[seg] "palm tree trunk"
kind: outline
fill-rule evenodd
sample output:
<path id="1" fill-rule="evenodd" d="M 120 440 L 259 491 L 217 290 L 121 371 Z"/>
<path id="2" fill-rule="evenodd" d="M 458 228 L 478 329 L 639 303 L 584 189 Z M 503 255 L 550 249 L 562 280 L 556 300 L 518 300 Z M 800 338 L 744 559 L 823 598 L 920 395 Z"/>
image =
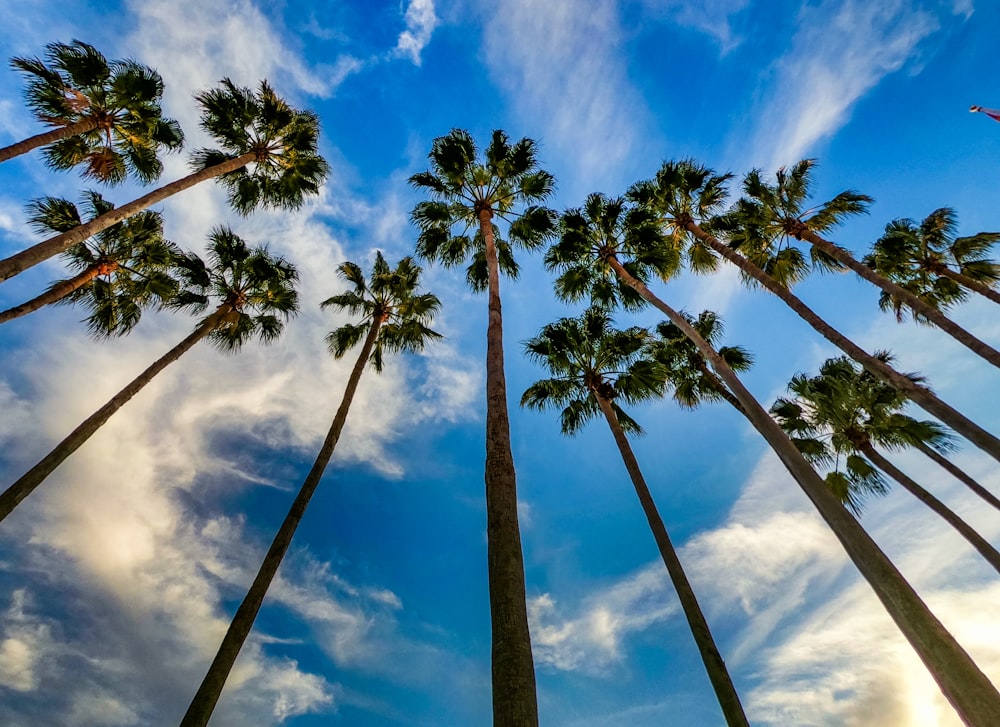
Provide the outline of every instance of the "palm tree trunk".
<path id="1" fill-rule="evenodd" d="M 486 493 L 488 555 L 488 577 L 491 612 L 492 656 L 492 694 L 494 727 L 536 727 L 538 723 L 535 677 L 527 615 L 525 578 L 517 509 L 516 476 L 511 448 L 503 354 L 501 301 L 499 287 L 499 268 L 492 223 L 492 211 L 487 208 L 479 212 L 480 229 L 484 239 L 488 276 L 487 390 L 485 485 Z"/>
<path id="2" fill-rule="evenodd" d="M 636 459 L 615 412 L 608 400 L 595 394 L 596 398 L 613 434 L 658 547 L 660 554 L 677 594 L 702 659 L 727 723 L 731 727 L 750 726 L 724 661 L 716 645 L 709 627 L 692 588 L 649 491 Z"/>
<path id="3" fill-rule="evenodd" d="M 1000 439 L 986 431 L 936 396 L 927 388 L 912 381 L 884 362 L 869 354 L 825 321 L 797 297 L 768 274 L 692 222 L 685 226 L 688 231 L 784 302 L 816 331 L 847 354 L 874 375 L 898 389 L 914 402 L 949 426 L 996 460 L 1000 461 Z"/>
<path id="4" fill-rule="evenodd" d="M 940 274 L 956 282 L 962 286 L 996 303 L 1000 304 L 1000 292 L 983 284 L 982 283 L 959 272 L 952 270 L 945 265 L 939 270 Z"/>
<path id="5" fill-rule="evenodd" d="M 0 324 L 28 314 L 45 306 L 59 301 L 90 282 L 100 274 L 100 266 L 92 265 L 77 275 L 55 286 L 38 296 L 22 304 L 0 312 Z"/>
<path id="6" fill-rule="evenodd" d="M 233 619 L 206 675 L 181 722 L 180 727 L 204 727 L 209 721 L 231 670 L 250 631 L 271 583 L 290 545 L 296 530 L 331 458 L 343 429 L 356 390 L 377 338 L 384 319 L 375 317 L 349 379 L 340 405 L 318 455 L 271 544 L 255 578 Z"/>
<path id="7" fill-rule="evenodd" d="M 145 209 L 201 182 L 242 168 L 256 159 L 256 154 L 251 152 L 199 171 L 163 186 L 129 203 L 114 209 L 68 231 L 48 239 L 0 261 L 0 282 L 5 280 L 85 240 L 95 234 Z"/>
<path id="8" fill-rule="evenodd" d="M 123 389 L 75 429 L 39 462 L 0 495 L 0 521 L 7 517 L 15 507 L 36 489 L 60 464 L 83 444 L 120 408 L 133 397 L 161 371 L 179 358 L 220 324 L 228 309 L 223 305 L 178 344 L 144 371 Z"/>
<path id="9" fill-rule="evenodd" d="M 70 124 L 30 137 L 22 141 L 0 149 L 0 163 L 29 152 L 36 148 L 46 146 L 59 140 L 87 132 L 97 128 L 99 122 L 93 117 L 87 117 Z"/>
<path id="10" fill-rule="evenodd" d="M 874 465 L 886 473 L 920 501 L 955 528 L 982 556 L 990 564 L 1000 573 L 1000 553 L 973 528 L 934 496 L 896 467 L 879 453 L 870 443 L 865 443 L 858 448 L 871 460 Z"/>
<path id="11" fill-rule="evenodd" d="M 970 488 L 973 492 L 995 508 L 1000 510 L 1000 500 L 969 475 L 936 450 L 921 442 L 916 442 L 912 445 L 948 472 L 954 477 Z"/>
<path id="12" fill-rule="evenodd" d="M 1000 693 L 928 608 L 919 596 L 856 520 L 836 498 L 823 481 L 804 459 L 787 436 L 743 385 L 721 357 L 698 333 L 685 318 L 657 297 L 640 281 L 629 274 L 614 256 L 607 261 L 625 282 L 664 314 L 688 336 L 743 406 L 754 426 L 762 435 L 814 505 L 901 631 L 924 663 L 946 697 L 966 724 L 976 727 L 992 727 L 1000 713 Z"/>
<path id="13" fill-rule="evenodd" d="M 921 316 L 931 322 L 991 364 L 1000 368 L 1000 352 L 988 345 L 948 318 L 939 310 L 931 306 L 913 293 L 883 277 L 870 268 L 854 258 L 847 250 L 821 237 L 811 230 L 805 228 L 795 236 L 808 242 L 851 269 L 861 277 L 875 285 L 896 299 L 901 301 Z"/>

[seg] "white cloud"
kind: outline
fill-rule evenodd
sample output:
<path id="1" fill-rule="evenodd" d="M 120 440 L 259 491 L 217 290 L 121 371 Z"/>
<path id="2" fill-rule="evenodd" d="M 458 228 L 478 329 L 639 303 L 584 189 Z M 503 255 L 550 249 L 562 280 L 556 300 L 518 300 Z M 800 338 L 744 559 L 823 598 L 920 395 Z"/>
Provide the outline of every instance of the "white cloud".
<path id="1" fill-rule="evenodd" d="M 719 45 L 724 54 L 739 44 L 740 40 L 735 34 L 732 27 L 732 17 L 746 9 L 750 4 L 750 0 L 703 0 L 697 3 L 692 3 L 687 0 L 641 0 L 652 14 L 663 13 L 672 21 L 681 26 L 694 29 L 713 37 Z"/>
<path id="2" fill-rule="evenodd" d="M 409 0 L 405 15 L 406 29 L 399 35 L 395 52 L 399 56 L 409 57 L 416 66 L 421 65 L 421 52 L 430 41 L 432 35 L 438 23 L 433 0 Z"/>
<path id="3" fill-rule="evenodd" d="M 48 625 L 27 612 L 28 596 L 26 589 L 17 589 L 12 594 L 11 603 L 4 616 L 4 627 L 0 634 L 0 686 L 20 692 L 27 692 L 36 689 L 40 680 L 39 667 L 44 654 L 51 647 L 51 631 Z"/>

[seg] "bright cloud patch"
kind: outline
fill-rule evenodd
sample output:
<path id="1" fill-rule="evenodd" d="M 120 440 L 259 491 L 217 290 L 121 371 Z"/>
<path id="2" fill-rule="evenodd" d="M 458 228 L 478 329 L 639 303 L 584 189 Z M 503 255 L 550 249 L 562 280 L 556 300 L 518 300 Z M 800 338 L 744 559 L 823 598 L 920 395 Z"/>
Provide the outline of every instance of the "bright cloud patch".
<path id="1" fill-rule="evenodd" d="M 433 0 L 410 0 L 405 13 L 406 29 L 399 35 L 395 51 L 397 55 L 408 57 L 418 67 L 421 63 L 421 52 L 428 43 L 438 23 Z"/>

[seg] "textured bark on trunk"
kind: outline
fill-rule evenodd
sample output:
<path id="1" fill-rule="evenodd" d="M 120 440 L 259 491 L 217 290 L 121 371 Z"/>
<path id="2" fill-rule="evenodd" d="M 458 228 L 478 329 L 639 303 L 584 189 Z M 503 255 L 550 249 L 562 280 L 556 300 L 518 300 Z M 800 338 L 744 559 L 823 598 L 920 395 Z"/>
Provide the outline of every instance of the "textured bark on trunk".
<path id="1" fill-rule="evenodd" d="M 98 120 L 94 118 L 85 118 L 71 124 L 54 129 L 28 138 L 22 141 L 0 149 L 0 163 L 29 152 L 37 148 L 45 146 L 65 138 L 88 132 L 98 127 Z"/>
<path id="2" fill-rule="evenodd" d="M 120 408 L 132 398 L 160 372 L 179 358 L 220 324 L 229 310 L 224 306 L 217 310 L 191 333 L 178 344 L 150 366 L 105 404 L 76 428 L 48 454 L 0 495 L 0 521 L 10 514 L 13 509 L 30 494 L 67 458 L 83 444 Z"/>
<path id="3" fill-rule="evenodd" d="M 303 483 L 269 548 L 254 580 L 238 609 L 210 666 L 179 727 L 203 727 L 208 724 L 229 674 L 250 631 L 271 583 L 291 543 L 297 528 L 331 458 L 345 424 L 354 395 L 379 333 L 383 320 L 376 317 L 370 328 L 358 358 L 350 376 L 341 402 L 315 462 Z"/>
<path id="4" fill-rule="evenodd" d="M 996 303 L 1000 304 L 1000 292 L 983 284 L 978 281 L 963 274 L 952 270 L 946 266 L 942 266 L 940 270 L 940 274 L 954 281 L 960 285 Z"/>
<path id="5" fill-rule="evenodd" d="M 527 615 L 525 577 L 517 511 L 516 476 L 511 448 L 502 341 L 502 318 L 498 259 L 493 232 L 491 210 L 484 209 L 479 212 L 480 229 L 484 239 L 488 276 L 487 386 L 485 487 L 486 493 L 488 553 L 488 574 L 492 635 L 492 695 L 494 727 L 535 727 L 538 723 L 535 677 Z"/>
<path id="6" fill-rule="evenodd" d="M 971 526 L 928 491 L 909 477 L 878 452 L 870 443 L 860 445 L 859 449 L 871 460 L 874 465 L 887 474 L 922 503 L 947 522 L 967 540 L 993 568 L 1000 572 L 1000 553 L 982 536 Z"/>
<path id="7" fill-rule="evenodd" d="M 767 273 L 702 229 L 696 223 L 688 223 L 686 229 L 785 303 L 815 330 L 874 375 L 898 389 L 914 402 L 949 426 L 996 460 L 1000 462 L 1000 439 L 986 431 L 936 396 L 927 388 L 915 383 L 884 362 L 869 354 L 829 324 L 786 288 Z"/>
<path id="8" fill-rule="evenodd" d="M 16 275 L 114 225 L 145 209 L 201 182 L 242 168 L 256 159 L 256 153 L 249 153 L 199 171 L 163 186 L 129 203 L 114 209 L 68 231 L 55 236 L 0 261 L 0 282 Z"/>
<path id="9" fill-rule="evenodd" d="M 100 274 L 101 268 L 94 264 L 72 278 L 28 301 L 22 304 L 6 310 L 0 313 L 0 323 L 4 323 L 35 311 L 47 305 L 57 302 L 92 281 Z"/>
<path id="10" fill-rule="evenodd" d="M 630 275 L 616 258 L 611 257 L 608 261 L 618 275 L 647 301 L 663 313 L 688 336 L 744 407 L 752 423 L 769 444 L 841 543 L 850 558 L 872 588 L 890 616 L 914 649 L 962 720 L 973 727 L 989 727 L 996 724 L 996 715 L 1000 713 L 1000 693 L 928 607 L 858 522 L 834 496 L 825 483 L 804 459 L 787 436 L 750 393 L 721 357 L 698 333 L 684 317 L 657 297 L 640 281 Z"/>
<path id="11" fill-rule="evenodd" d="M 943 455 L 927 445 L 918 442 L 914 446 L 926 456 L 968 487 L 976 494 L 996 509 L 1000 510 L 1000 500 L 969 475 Z"/>
<path id="12" fill-rule="evenodd" d="M 911 292 L 877 274 L 876 272 L 856 259 L 843 248 L 825 239 L 807 228 L 795 236 L 811 244 L 837 260 L 866 280 L 905 304 L 914 311 L 948 334 L 985 360 L 1000 368 L 1000 352 L 979 339 Z"/>
<path id="13" fill-rule="evenodd" d="M 749 723 L 724 661 L 718 649 L 703 613 L 647 486 L 636 459 L 615 412 L 608 400 L 595 394 L 616 442 L 652 532 L 664 564 L 674 587 L 723 713 L 729 727 L 749 727 Z"/>

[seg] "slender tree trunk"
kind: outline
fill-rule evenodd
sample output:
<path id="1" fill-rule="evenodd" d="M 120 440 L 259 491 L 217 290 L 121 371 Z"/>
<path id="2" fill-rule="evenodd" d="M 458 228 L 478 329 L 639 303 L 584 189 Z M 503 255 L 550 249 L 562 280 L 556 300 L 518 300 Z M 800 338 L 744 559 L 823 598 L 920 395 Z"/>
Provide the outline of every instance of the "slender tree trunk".
<path id="1" fill-rule="evenodd" d="M 97 128 L 98 122 L 96 118 L 88 117 L 75 122 L 28 138 L 22 141 L 0 149 L 0 163 L 24 154 L 40 147 L 46 146 L 59 140 L 87 132 Z"/>
<path id="2" fill-rule="evenodd" d="M 511 448 L 503 354 L 501 301 L 499 287 L 499 268 L 492 223 L 492 211 L 487 208 L 479 212 L 480 229 L 484 239 L 488 276 L 487 389 L 485 486 L 487 515 L 488 571 L 492 635 L 492 692 L 494 727 L 536 727 L 538 723 L 535 677 L 527 615 L 525 577 L 517 510 L 516 476 Z"/>
<path id="3" fill-rule="evenodd" d="M 830 325 L 797 297 L 767 273 L 702 229 L 696 223 L 690 223 L 685 227 L 691 233 L 783 301 L 807 323 L 825 338 L 843 351 L 874 375 L 898 389 L 914 402 L 949 426 L 996 460 L 1000 461 L 1000 439 L 983 429 L 936 396 L 929 389 L 914 382 L 885 363 L 866 352 Z"/>
<path id="4" fill-rule="evenodd" d="M 70 230 L 43 241 L 0 261 L 0 282 L 16 275 L 114 225 L 145 209 L 201 182 L 242 168 L 256 159 L 255 153 L 249 153 L 199 171 L 163 186 L 129 203 L 114 209 Z"/>
<path id="5" fill-rule="evenodd" d="M 995 508 L 1000 510 L 1000 500 L 974 479 L 946 457 L 929 446 L 918 441 L 913 446 L 944 469 L 954 477 L 970 488 L 973 492 Z"/>
<path id="6" fill-rule="evenodd" d="M 1000 572 L 1000 553 L 973 528 L 933 495 L 909 477 L 878 452 L 869 442 L 858 447 L 872 462 L 875 466 L 886 473 L 920 501 L 951 525 L 978 551 L 987 562 Z"/>
<path id="7" fill-rule="evenodd" d="M 739 401 L 726 386 L 716 373 L 711 370 L 703 360 L 697 364 L 698 369 L 707 380 L 711 382 L 712 387 L 721 397 L 735 408 L 746 417 L 749 417 L 747 412 Z"/>
<path id="8" fill-rule="evenodd" d="M 656 542 L 663 561 L 677 594 L 707 672 L 727 723 L 731 727 L 750 726 L 724 661 L 716 645 L 706 620 L 646 484 L 636 459 L 615 412 L 608 400 L 595 394 L 610 427 Z"/>
<path id="9" fill-rule="evenodd" d="M 854 258 L 847 250 L 821 237 L 811 230 L 805 228 L 795 236 L 813 245 L 857 273 L 862 278 L 875 285 L 896 299 L 903 302 L 914 311 L 950 335 L 985 360 L 1000 368 L 1000 352 L 974 336 L 913 293 L 883 277 L 870 268 Z"/>
<path id="10" fill-rule="evenodd" d="M 331 458 L 343 429 L 355 392 L 378 336 L 383 319 L 376 317 L 371 326 L 349 379 L 341 402 L 320 451 L 269 548 L 254 580 L 233 619 L 206 675 L 181 722 L 180 727 L 203 727 L 208 724 L 229 674 L 250 631 L 271 583 L 290 545 L 296 530 Z"/>
<path id="11" fill-rule="evenodd" d="M 48 454 L 0 495 L 0 521 L 7 517 L 14 508 L 37 488 L 60 464 L 83 444 L 120 408 L 133 397 L 161 371 L 180 357 L 218 326 L 229 311 L 222 306 L 178 344 L 149 367 L 104 405 L 77 427 Z"/>
<path id="12" fill-rule="evenodd" d="M 744 407 L 753 425 L 767 441 L 833 532 L 898 627 L 922 660 L 946 697 L 966 724 L 976 727 L 993 727 L 1000 712 L 1000 693 L 928 608 L 919 596 L 856 520 L 830 491 L 826 484 L 804 459 L 787 436 L 744 386 L 718 353 L 703 339 L 684 317 L 657 297 L 640 281 L 630 275 L 616 258 L 612 257 L 607 261 L 629 286 L 663 313 L 688 336 Z"/>
<path id="13" fill-rule="evenodd" d="M 959 272 L 952 270 L 946 266 L 942 266 L 940 270 L 940 274 L 956 282 L 962 286 L 996 303 L 1000 304 L 1000 292 L 982 283 Z"/>
<path id="14" fill-rule="evenodd" d="M 22 304 L 4 311 L 0 313 L 0 323 L 4 323 L 35 311 L 47 305 L 57 302 L 95 279 L 100 273 L 100 266 L 93 265 L 77 275 L 48 290 L 40 295 Z"/>

